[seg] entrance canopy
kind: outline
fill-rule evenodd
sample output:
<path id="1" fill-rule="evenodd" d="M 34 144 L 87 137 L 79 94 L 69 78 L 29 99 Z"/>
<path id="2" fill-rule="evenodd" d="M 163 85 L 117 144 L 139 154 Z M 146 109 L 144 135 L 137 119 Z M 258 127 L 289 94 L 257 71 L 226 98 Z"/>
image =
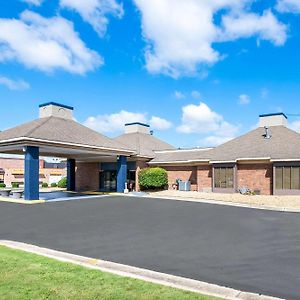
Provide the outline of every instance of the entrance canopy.
<path id="1" fill-rule="evenodd" d="M 111 157 L 118 158 L 122 171 L 119 180 L 120 191 L 124 189 L 124 162 L 126 162 L 126 158 L 134 154 L 133 150 L 126 149 L 124 145 L 84 126 L 73 120 L 73 108 L 71 107 L 52 102 L 40 105 L 40 118 L 16 127 L 0 132 L 0 153 L 13 154 L 25 154 L 25 197 L 35 200 L 38 187 L 38 171 L 37 171 L 39 156 L 49 156 L 68 158 L 68 171 L 69 187 L 75 188 L 75 174 L 75 161 L 99 161 L 103 158 Z M 27 192 L 34 189 L 34 196 L 28 194 Z"/>
<path id="2" fill-rule="evenodd" d="M 134 152 L 125 148 L 125 146 L 78 123 L 70 119 L 66 119 L 53 116 L 41 118 L 25 124 L 0 132 L 0 152 L 11 154 L 22 154 L 25 146 L 37 146 L 40 150 L 40 155 L 79 159 L 85 160 L 92 159 L 99 156 L 111 156 L 121 155 L 130 156 Z"/>

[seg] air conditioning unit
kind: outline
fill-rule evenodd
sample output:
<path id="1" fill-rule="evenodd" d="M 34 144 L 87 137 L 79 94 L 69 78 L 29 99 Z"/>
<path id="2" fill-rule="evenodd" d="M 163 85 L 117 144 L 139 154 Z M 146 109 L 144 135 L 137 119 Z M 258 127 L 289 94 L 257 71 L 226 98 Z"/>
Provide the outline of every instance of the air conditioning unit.
<path id="1" fill-rule="evenodd" d="M 191 182 L 189 181 L 179 181 L 179 191 L 190 191 L 191 189 Z"/>

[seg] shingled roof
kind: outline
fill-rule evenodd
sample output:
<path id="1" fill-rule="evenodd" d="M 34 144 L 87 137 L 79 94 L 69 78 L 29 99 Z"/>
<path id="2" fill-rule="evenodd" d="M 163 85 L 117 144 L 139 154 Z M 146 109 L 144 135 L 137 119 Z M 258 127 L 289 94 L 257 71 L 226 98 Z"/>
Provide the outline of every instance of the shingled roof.
<path id="1" fill-rule="evenodd" d="M 265 138 L 265 128 L 260 127 L 244 135 L 230 141 L 215 148 L 212 152 L 211 161 L 234 161 L 242 159 L 260 159 L 264 158 L 272 160 L 285 160 L 300 159 L 299 148 L 300 150 L 300 134 L 284 126 L 272 126 L 269 130 L 271 137 L 269 138 Z"/>
<path id="2" fill-rule="evenodd" d="M 265 134 L 265 128 L 260 127 L 246 134 L 234 139 L 215 148 L 209 149 L 199 149 L 167 151 L 160 151 L 156 152 L 156 157 L 149 164 L 171 164 L 199 162 L 215 163 L 220 162 L 235 162 L 241 160 L 295 160 L 299 160 L 300 156 L 299 152 L 300 146 L 300 134 L 284 126 L 272 126 L 269 130 L 271 137 L 266 139 Z"/>
<path id="3" fill-rule="evenodd" d="M 155 152 L 156 156 L 150 163 L 151 164 L 161 164 L 184 163 L 209 162 L 213 148 L 196 148 L 194 149 L 180 149 L 164 151 L 157 151 Z"/>
<path id="4" fill-rule="evenodd" d="M 175 148 L 171 145 L 157 138 L 150 134 L 141 133 L 137 132 L 138 133 L 127 133 L 115 138 L 115 142 L 116 141 L 125 145 L 129 148 L 127 149 L 133 150 L 137 156 L 148 158 L 154 158 L 156 155 L 155 151 L 158 150 L 174 149 Z"/>
<path id="5" fill-rule="evenodd" d="M 51 143 L 69 144 L 88 147 L 97 147 L 102 149 L 127 151 L 130 152 L 126 147 L 118 142 L 103 135 L 84 126 L 79 123 L 72 120 L 50 116 L 52 117 L 40 118 L 35 120 L 4 131 L 0 133 L 0 145 L 1 145 L 10 141 L 34 140 L 38 140 Z"/>

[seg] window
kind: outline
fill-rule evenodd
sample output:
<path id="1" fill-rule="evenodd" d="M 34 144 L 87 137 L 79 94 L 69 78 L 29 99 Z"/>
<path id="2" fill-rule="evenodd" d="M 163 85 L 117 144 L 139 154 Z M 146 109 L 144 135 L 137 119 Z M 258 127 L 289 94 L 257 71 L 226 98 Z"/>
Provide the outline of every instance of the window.
<path id="1" fill-rule="evenodd" d="M 217 188 L 234 188 L 234 167 L 214 167 L 214 187 Z"/>
<path id="2" fill-rule="evenodd" d="M 276 167 L 275 170 L 276 181 L 275 183 L 276 189 L 283 190 L 300 189 L 300 167 L 298 166 L 286 166 L 282 167 Z"/>

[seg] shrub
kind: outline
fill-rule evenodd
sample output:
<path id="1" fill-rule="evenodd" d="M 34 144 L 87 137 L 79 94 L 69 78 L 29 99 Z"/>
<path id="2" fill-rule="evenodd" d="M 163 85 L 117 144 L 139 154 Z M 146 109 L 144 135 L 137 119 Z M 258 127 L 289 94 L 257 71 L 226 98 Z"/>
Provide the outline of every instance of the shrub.
<path id="1" fill-rule="evenodd" d="M 157 167 L 155 168 L 148 168 L 144 169 L 139 172 L 139 184 L 142 190 L 157 189 L 161 189 L 168 185 L 168 178 L 167 171 L 161 168 Z"/>
<path id="2" fill-rule="evenodd" d="M 57 184 L 59 188 L 66 188 L 67 186 L 67 179 L 68 178 L 64 177 L 57 183 L 59 184 Z"/>
<path id="3" fill-rule="evenodd" d="M 6 184 L 2 183 L 0 183 L 0 188 L 5 188 L 6 186 Z"/>
<path id="4" fill-rule="evenodd" d="M 19 188 L 19 183 L 14 182 L 13 184 L 12 182 L 12 188 Z"/>
<path id="5" fill-rule="evenodd" d="M 57 183 L 51 183 L 51 187 L 54 187 L 52 188 L 57 187 Z"/>
<path id="6" fill-rule="evenodd" d="M 48 188 L 48 183 L 44 182 L 42 184 L 42 188 Z"/>

